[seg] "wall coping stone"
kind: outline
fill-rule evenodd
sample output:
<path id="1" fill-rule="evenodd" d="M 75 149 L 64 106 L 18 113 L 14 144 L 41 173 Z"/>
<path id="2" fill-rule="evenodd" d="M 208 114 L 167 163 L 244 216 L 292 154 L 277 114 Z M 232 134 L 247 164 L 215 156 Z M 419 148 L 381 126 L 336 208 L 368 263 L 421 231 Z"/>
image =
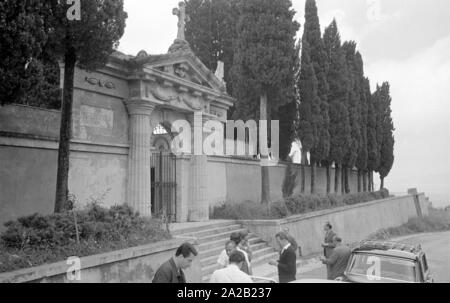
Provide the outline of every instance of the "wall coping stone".
<path id="1" fill-rule="evenodd" d="M 35 110 L 44 111 L 60 114 L 61 114 L 61 110 L 55 109 L 50 109 L 42 107 L 33 106 L 21 104 L 15 103 L 11 103 L 13 104 L 8 104 L 1 106 L 0 104 L 0 109 L 3 108 L 12 107 L 27 108 Z"/>
<path id="2" fill-rule="evenodd" d="M 175 238 L 167 241 L 163 241 L 147 245 L 141 246 L 95 255 L 83 257 L 81 258 L 81 270 L 87 269 L 107 264 L 115 263 L 129 259 L 133 259 L 148 255 L 154 254 L 160 252 L 176 249 L 183 243 L 188 242 L 195 245 L 197 244 L 196 240 L 191 238 Z M 0 274 L 0 283 L 20 283 L 34 281 L 45 278 L 65 274 L 69 267 L 65 261 L 55 263 L 42 265 L 37 267 L 28 268 Z"/>
<path id="3" fill-rule="evenodd" d="M 377 200 L 369 202 L 346 206 L 330 209 L 322 210 L 304 214 L 296 215 L 291 216 L 287 218 L 274 220 L 238 220 L 237 222 L 241 224 L 253 225 L 266 226 L 277 226 L 313 218 L 340 212 L 346 211 L 350 209 L 354 209 L 384 203 L 388 203 L 397 200 L 403 199 L 409 197 L 413 197 L 413 195 L 404 195 L 406 196 L 392 197 L 390 198 Z M 419 196 L 424 196 L 424 193 L 420 193 Z"/>

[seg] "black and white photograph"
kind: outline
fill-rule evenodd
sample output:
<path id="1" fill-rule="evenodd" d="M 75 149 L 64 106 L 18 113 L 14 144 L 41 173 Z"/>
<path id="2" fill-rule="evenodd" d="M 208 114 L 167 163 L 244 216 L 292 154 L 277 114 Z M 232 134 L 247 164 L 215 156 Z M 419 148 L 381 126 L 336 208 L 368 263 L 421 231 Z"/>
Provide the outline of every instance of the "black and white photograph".
<path id="1" fill-rule="evenodd" d="M 245 298 L 274 301 L 287 295 L 277 289 L 281 283 L 294 293 L 302 292 L 306 284 L 450 284 L 450 1 L 441 0 L 0 0 L 0 284 L 46 283 L 57 284 L 149 284 L 152 294 L 159 293 L 179 302 L 192 300 L 211 301 Z M 174 288 L 157 288 L 162 283 Z"/>

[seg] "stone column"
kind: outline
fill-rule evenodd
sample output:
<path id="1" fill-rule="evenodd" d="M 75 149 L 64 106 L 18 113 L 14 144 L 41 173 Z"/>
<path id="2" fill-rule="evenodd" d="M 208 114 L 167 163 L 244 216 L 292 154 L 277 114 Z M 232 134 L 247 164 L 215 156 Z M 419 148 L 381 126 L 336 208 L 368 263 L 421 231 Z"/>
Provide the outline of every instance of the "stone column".
<path id="1" fill-rule="evenodd" d="M 207 195 L 207 169 L 208 157 L 203 154 L 203 142 L 204 137 L 203 126 L 204 120 L 200 114 L 194 114 L 191 124 L 194 136 L 193 146 L 194 152 L 191 157 L 190 168 L 190 193 L 189 216 L 189 221 L 194 222 L 201 222 L 209 220 L 209 203 Z"/>
<path id="2" fill-rule="evenodd" d="M 152 133 L 150 117 L 155 107 L 153 104 L 143 101 L 127 101 L 126 104 L 130 117 L 129 133 L 130 139 L 130 145 L 128 161 L 127 196 L 127 203 L 131 206 L 143 216 L 151 217 L 151 170 L 150 166 L 151 154 L 151 146 L 150 141 Z"/>

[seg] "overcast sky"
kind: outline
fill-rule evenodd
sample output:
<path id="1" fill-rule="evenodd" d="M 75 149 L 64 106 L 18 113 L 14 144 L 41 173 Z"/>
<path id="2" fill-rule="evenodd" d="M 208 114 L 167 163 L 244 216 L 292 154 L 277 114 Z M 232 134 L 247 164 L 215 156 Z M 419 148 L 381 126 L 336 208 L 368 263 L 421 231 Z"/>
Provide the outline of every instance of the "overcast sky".
<path id="1" fill-rule="evenodd" d="M 406 192 L 407 188 L 415 187 L 428 194 L 436 205 L 450 205 L 450 118 L 450 0 L 316 0 L 323 29 L 336 17 L 343 39 L 356 41 L 365 61 L 365 70 L 374 87 L 377 82 L 389 81 L 391 85 L 393 116 L 396 129 L 396 160 L 392 172 L 385 182 L 392 192 Z M 172 14 L 172 8 L 177 7 L 178 0 L 125 0 L 125 8 L 128 13 L 127 27 L 119 49 L 125 53 L 135 55 L 142 49 L 152 54 L 166 53 L 177 34 L 177 19 Z M 294 7 L 297 12 L 296 19 L 303 25 L 305 0 L 293 0 Z"/>

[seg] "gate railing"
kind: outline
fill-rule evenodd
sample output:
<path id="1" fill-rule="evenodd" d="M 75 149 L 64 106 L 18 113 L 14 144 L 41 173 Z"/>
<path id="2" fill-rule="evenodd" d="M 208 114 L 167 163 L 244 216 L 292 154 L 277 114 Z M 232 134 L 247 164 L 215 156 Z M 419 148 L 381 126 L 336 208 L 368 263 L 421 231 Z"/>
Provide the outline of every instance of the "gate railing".
<path id="1" fill-rule="evenodd" d="M 160 152 L 156 153 L 153 153 L 151 159 L 151 174 L 152 180 L 151 184 L 152 190 L 152 212 L 155 216 L 160 217 L 166 220 L 170 223 L 176 221 L 176 215 L 177 199 L 176 190 L 177 186 L 176 179 L 176 155 L 169 153 Z"/>

